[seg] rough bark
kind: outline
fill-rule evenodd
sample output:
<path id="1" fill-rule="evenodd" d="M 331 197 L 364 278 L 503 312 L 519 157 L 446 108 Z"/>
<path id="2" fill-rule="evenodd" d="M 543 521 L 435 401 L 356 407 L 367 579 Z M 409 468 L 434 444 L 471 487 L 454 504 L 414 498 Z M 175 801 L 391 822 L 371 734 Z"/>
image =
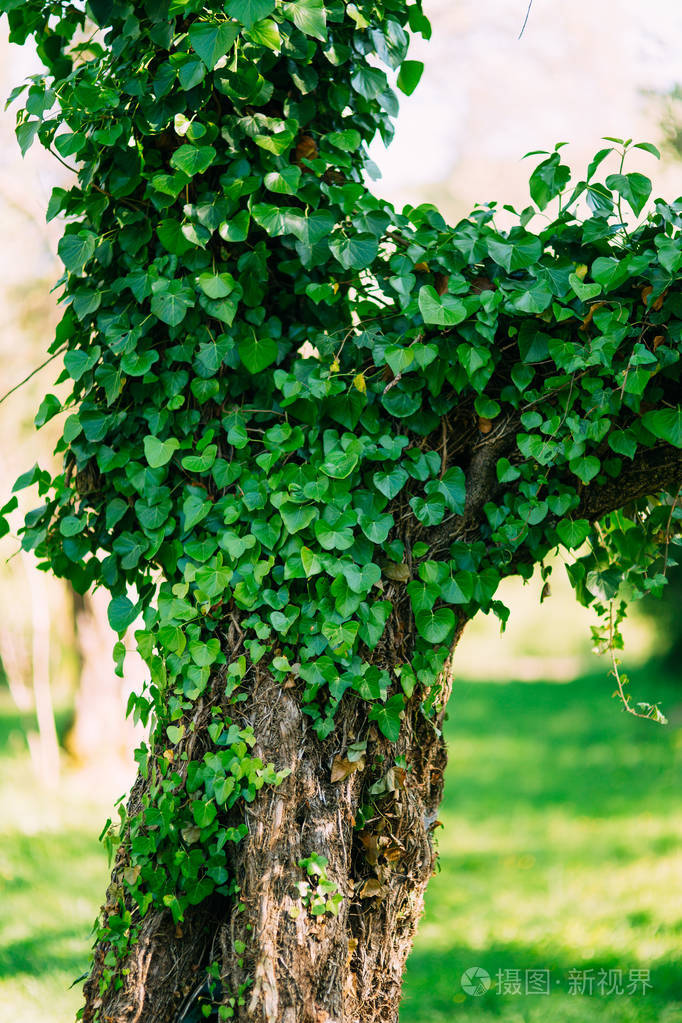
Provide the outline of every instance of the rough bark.
<path id="1" fill-rule="evenodd" d="M 223 990 L 227 998 L 246 982 L 250 985 L 234 1018 L 262 1023 L 382 1023 L 397 1019 L 404 966 L 423 905 L 423 894 L 436 862 L 433 836 L 442 790 L 446 755 L 441 728 L 450 682 L 449 669 L 444 674 L 442 696 L 432 720 L 425 719 L 416 696 L 408 705 L 398 743 L 390 745 L 367 719 L 367 704 L 348 696 L 343 699 L 334 734 L 321 742 L 301 708 L 296 687 L 281 689 L 264 670 L 253 670 L 249 699 L 232 718 L 252 725 L 257 739 L 256 756 L 292 772 L 278 788 L 264 787 L 246 810 L 249 834 L 234 850 L 232 867 L 239 884 L 241 904 L 218 898 L 194 910 L 176 930 L 168 913 L 149 912 L 142 922 L 141 936 L 129 958 L 123 987 L 100 996 L 98 987 L 106 946 L 97 948 L 94 971 L 86 986 L 86 1023 L 98 1018 L 117 1023 L 168 1023 L 181 1017 L 205 979 L 202 967 L 216 959 L 221 963 Z M 313 852 L 328 858 L 327 874 L 344 896 L 338 916 L 313 916 L 302 906 L 296 885 L 306 877 L 298 862 Z M 373 655 L 378 664 L 396 660 L 412 638 L 407 602 L 396 593 L 397 609 L 389 625 L 390 639 Z M 332 781 L 333 763 L 358 739 L 369 742 L 363 767 L 341 781 Z M 116 911 L 125 852 L 118 857 L 104 912 Z M 359 808 L 370 800 L 375 808 L 362 831 L 356 827 Z M 131 812 L 138 808 L 144 783 L 139 779 L 131 796 Z M 196 712 L 197 736 L 208 719 L 203 704 Z M 387 791 L 368 797 L 368 789 L 383 777 Z M 234 952 L 236 941 L 247 946 L 243 956 Z M 394 766 L 401 756 L 408 769 Z"/>

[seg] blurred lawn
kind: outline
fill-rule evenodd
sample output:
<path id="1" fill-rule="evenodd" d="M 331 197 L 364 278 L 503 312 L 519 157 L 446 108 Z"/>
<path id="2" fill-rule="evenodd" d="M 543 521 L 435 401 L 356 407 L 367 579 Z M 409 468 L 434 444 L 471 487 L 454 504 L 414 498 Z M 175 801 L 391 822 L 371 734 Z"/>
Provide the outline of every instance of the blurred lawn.
<path id="1" fill-rule="evenodd" d="M 652 665 L 631 673 L 634 698 L 662 700 L 674 723 L 666 729 L 626 717 L 611 698 L 606 671 L 568 684 L 457 682 L 449 711 L 450 765 L 439 833 L 441 869 L 430 886 L 427 909 L 409 966 L 401 1023 L 593 1023 L 675 1023 L 682 1020 L 682 965 L 677 961 L 682 934 L 682 806 L 679 799 L 682 741 L 679 682 Z M 107 871 L 96 837 L 111 805 L 90 781 L 68 774 L 57 796 L 37 794 L 6 694 L 0 694 L 0 1023 L 68 1023 L 79 1004 L 79 991 L 67 987 L 87 966 L 90 928 L 103 893 Z M 568 996 L 569 969 L 613 970 L 650 969 L 653 989 L 640 996 Z M 494 987 L 497 970 L 551 969 L 552 996 L 497 995 Z M 484 967 L 493 979 L 493 988 L 481 998 L 463 995 L 459 981 L 463 971 L 472 966 Z"/>
<path id="2" fill-rule="evenodd" d="M 103 896 L 107 877 L 106 859 L 97 838 L 111 807 L 111 786 L 97 784 L 92 777 L 66 772 L 56 792 L 38 791 L 21 729 L 22 722 L 5 690 L 0 692 L 0 1023 L 71 1023 L 81 1002 L 80 990 L 68 986 L 87 969 L 90 931 Z"/>
<path id="3" fill-rule="evenodd" d="M 633 699 L 661 700 L 673 723 L 665 728 L 625 715 L 611 698 L 609 678 L 602 673 L 566 684 L 458 682 L 454 689 L 447 732 L 451 750 L 439 841 L 441 870 L 430 885 L 425 916 L 409 964 L 400 1023 L 570 1023 L 677 1023 L 682 1020 L 682 809 L 679 783 L 682 775 L 681 682 L 652 665 L 631 673 Z M 630 970 L 649 969 L 652 988 L 643 995 L 600 995 L 595 983 L 593 995 L 569 995 L 569 970 L 622 970 L 626 988 Z M 519 970 L 523 991 L 526 969 L 550 970 L 552 995 L 498 994 L 497 971 Z M 493 978 L 490 990 L 480 997 L 463 994 L 460 983 L 464 970 L 479 966 Z"/>

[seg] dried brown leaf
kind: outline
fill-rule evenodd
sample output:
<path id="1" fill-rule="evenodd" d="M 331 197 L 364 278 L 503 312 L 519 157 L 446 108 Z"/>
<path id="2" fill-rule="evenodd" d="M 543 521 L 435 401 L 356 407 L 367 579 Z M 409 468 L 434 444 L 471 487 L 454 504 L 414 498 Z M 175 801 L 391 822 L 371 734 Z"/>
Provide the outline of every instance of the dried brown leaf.
<path id="1" fill-rule="evenodd" d="M 334 759 L 331 772 L 331 783 L 337 783 L 345 780 L 356 771 L 363 770 L 365 766 L 365 762 L 364 758 L 352 761 L 337 755 Z"/>
<path id="2" fill-rule="evenodd" d="M 383 574 L 388 578 L 394 581 L 403 582 L 408 582 L 411 576 L 409 566 L 403 563 L 399 564 L 392 562 L 386 562 L 382 569 Z"/>
<path id="3" fill-rule="evenodd" d="M 375 866 L 377 862 L 379 853 L 378 846 L 378 840 L 376 835 L 370 832 L 362 832 L 359 836 L 364 849 L 366 859 L 370 866 Z"/>
<path id="4" fill-rule="evenodd" d="M 358 893 L 360 898 L 372 898 L 382 896 L 385 892 L 385 887 L 375 878 L 370 878 L 363 884 Z"/>

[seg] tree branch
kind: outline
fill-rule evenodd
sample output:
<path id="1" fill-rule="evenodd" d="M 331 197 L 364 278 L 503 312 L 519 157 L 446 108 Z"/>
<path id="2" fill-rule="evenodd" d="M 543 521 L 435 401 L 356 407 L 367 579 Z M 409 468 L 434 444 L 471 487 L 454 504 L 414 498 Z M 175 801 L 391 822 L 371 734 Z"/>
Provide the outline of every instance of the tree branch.
<path id="1" fill-rule="evenodd" d="M 620 475 L 603 486 L 591 485 L 585 488 L 577 513 L 578 517 L 586 518 L 593 521 L 633 501 L 664 491 L 675 494 L 682 484 L 682 450 L 665 444 L 649 449 L 639 449 L 630 463 L 624 465 Z"/>

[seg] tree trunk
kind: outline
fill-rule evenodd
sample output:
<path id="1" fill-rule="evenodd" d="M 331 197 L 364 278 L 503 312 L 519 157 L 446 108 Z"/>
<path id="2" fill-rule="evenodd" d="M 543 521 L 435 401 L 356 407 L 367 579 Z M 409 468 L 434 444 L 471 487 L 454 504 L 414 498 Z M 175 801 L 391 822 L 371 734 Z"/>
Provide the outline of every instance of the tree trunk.
<path id="1" fill-rule="evenodd" d="M 76 647 L 79 660 L 79 680 L 75 703 L 74 721 L 66 737 L 66 746 L 70 755 L 80 763 L 107 762 L 110 770 L 120 764 L 129 768 L 135 746 L 143 734 L 124 713 L 130 692 L 138 688 L 147 671 L 138 653 L 132 648 L 127 654 L 122 678 L 115 675 L 110 652 L 116 637 L 107 620 L 107 593 L 101 590 L 81 595 L 72 589 Z"/>
<path id="2" fill-rule="evenodd" d="M 231 718 L 241 725 L 252 724 L 257 741 L 253 754 L 291 772 L 279 787 L 264 786 L 246 810 L 248 834 L 234 849 L 232 869 L 239 886 L 239 900 L 214 899 L 199 906 L 176 929 L 168 912 L 149 911 L 141 922 L 141 933 L 128 958 L 122 987 L 98 994 L 107 944 L 97 946 L 93 972 L 86 986 L 86 1023 L 99 1019 L 112 1023 L 159 1023 L 202 1018 L 189 1011 L 205 984 L 205 969 L 212 960 L 219 963 L 223 1002 L 239 1021 L 262 1023 L 384 1023 L 397 1020 L 405 963 L 422 910 L 424 891 L 436 863 L 433 835 L 442 794 L 446 755 L 441 726 L 450 685 L 449 664 L 434 715 L 428 720 L 421 709 L 424 693 L 409 700 L 397 743 L 391 745 L 367 719 L 367 702 L 346 695 L 337 714 L 337 728 L 322 742 L 301 709 L 295 685 L 284 689 L 271 679 L 266 669 L 253 668 L 248 702 L 230 706 Z M 313 915 L 303 903 L 297 886 L 307 878 L 298 862 L 314 853 L 327 859 L 327 875 L 343 898 L 337 915 Z M 371 658 L 382 667 L 413 641 L 409 601 L 394 596 L 395 610 L 380 649 Z M 126 865 L 126 852 L 120 848 L 104 913 L 118 912 L 121 888 L 117 881 Z M 223 687 L 216 676 L 212 694 L 196 708 L 194 736 L 200 736 L 208 721 L 207 709 Z M 352 764 L 345 758 L 349 746 L 366 739 L 366 754 Z M 138 809 L 145 782 L 139 777 L 131 796 L 131 813 Z"/>

